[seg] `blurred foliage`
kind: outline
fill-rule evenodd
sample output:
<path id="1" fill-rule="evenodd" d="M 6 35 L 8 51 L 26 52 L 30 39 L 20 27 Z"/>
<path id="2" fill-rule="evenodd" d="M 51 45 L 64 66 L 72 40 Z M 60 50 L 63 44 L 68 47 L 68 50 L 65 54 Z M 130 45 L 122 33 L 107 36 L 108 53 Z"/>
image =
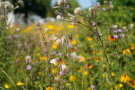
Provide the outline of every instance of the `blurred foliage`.
<path id="1" fill-rule="evenodd" d="M 16 10 L 15 9 L 15 13 L 22 12 L 20 13 L 25 13 L 27 19 L 27 16 L 30 11 L 31 12 L 32 12 L 43 17 L 51 16 L 55 16 L 54 11 L 53 7 L 52 9 L 51 6 L 51 0 L 23 0 L 23 4 L 22 6 L 20 2 L 17 1 L 19 0 L 12 0 L 14 5 L 16 6 L 19 5 L 21 6 Z M 68 0 L 68 1 L 69 4 L 72 12 L 74 9 L 75 8 L 79 5 L 78 4 L 76 0 Z"/>
<path id="2" fill-rule="evenodd" d="M 110 15 L 113 21 L 116 23 L 125 24 L 123 25 L 128 24 L 132 22 L 135 22 L 135 0 L 113 0 L 112 2 L 114 5 L 113 13 L 110 14 L 112 15 Z M 98 0 L 101 4 L 105 2 L 103 1 L 111 1 L 109 0 Z"/>

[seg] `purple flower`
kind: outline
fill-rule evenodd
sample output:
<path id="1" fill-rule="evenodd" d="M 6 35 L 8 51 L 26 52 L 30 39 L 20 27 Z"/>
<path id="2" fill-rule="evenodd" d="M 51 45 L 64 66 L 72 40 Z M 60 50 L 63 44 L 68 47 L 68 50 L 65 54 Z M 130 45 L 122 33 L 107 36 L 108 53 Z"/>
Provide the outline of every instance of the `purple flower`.
<path id="1" fill-rule="evenodd" d="M 60 75 L 64 75 L 65 74 L 64 71 L 60 71 L 59 73 Z"/>
<path id="2" fill-rule="evenodd" d="M 26 69 L 29 70 L 31 70 L 32 66 L 31 68 L 31 65 L 27 65 Z"/>
<path id="3" fill-rule="evenodd" d="M 102 8 L 103 11 L 106 11 L 106 8 Z"/>
<path id="4" fill-rule="evenodd" d="M 30 60 L 25 60 L 26 63 L 30 63 Z"/>
<path id="5" fill-rule="evenodd" d="M 123 31 L 120 29 L 117 30 L 118 34 L 119 33 Z"/>
<path id="6" fill-rule="evenodd" d="M 96 90 L 96 87 L 94 85 L 90 85 L 90 87 L 93 89 L 91 90 Z"/>
<path id="7" fill-rule="evenodd" d="M 95 26 L 96 26 L 96 22 L 92 22 L 92 25 Z"/>
<path id="8" fill-rule="evenodd" d="M 55 55 L 56 53 L 56 51 L 55 51 L 51 53 L 51 55 Z"/>
<path id="9" fill-rule="evenodd" d="M 116 39 L 118 38 L 118 35 L 116 35 L 112 36 Z"/>
<path id="10" fill-rule="evenodd" d="M 118 30 L 114 30 L 115 33 L 118 33 Z"/>

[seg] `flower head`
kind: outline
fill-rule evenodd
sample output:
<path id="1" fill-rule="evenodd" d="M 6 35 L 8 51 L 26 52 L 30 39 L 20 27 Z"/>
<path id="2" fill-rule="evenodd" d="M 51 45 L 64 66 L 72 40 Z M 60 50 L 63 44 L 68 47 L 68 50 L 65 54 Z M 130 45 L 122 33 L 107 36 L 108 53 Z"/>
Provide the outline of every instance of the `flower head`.
<path id="1" fill-rule="evenodd" d="M 5 84 L 4 85 L 5 88 L 9 88 L 9 85 Z"/>
<path id="2" fill-rule="evenodd" d="M 31 68 L 31 65 L 27 65 L 26 69 L 29 70 L 31 70 L 32 66 Z"/>
<path id="3" fill-rule="evenodd" d="M 22 86 L 24 84 L 21 82 L 17 82 L 16 85 L 18 86 Z"/>
<path id="4" fill-rule="evenodd" d="M 79 7 L 75 9 L 74 12 L 76 14 L 80 14 L 81 12 L 81 8 Z"/>
<path id="5" fill-rule="evenodd" d="M 131 78 L 127 75 L 122 75 L 119 79 L 120 82 L 124 82 L 125 83 L 129 81 L 130 79 Z"/>

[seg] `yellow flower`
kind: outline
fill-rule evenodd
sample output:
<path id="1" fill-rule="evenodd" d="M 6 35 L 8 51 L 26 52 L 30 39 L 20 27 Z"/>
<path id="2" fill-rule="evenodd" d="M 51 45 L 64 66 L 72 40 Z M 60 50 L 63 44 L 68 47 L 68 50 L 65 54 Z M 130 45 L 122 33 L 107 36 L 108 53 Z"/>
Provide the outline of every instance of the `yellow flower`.
<path id="1" fill-rule="evenodd" d="M 29 32 L 34 29 L 35 26 L 33 25 L 34 26 L 29 26 L 25 29 L 22 31 L 25 33 Z"/>
<path id="2" fill-rule="evenodd" d="M 84 75 L 88 75 L 88 71 L 84 71 L 83 73 Z"/>
<path id="3" fill-rule="evenodd" d="M 58 70 L 56 69 L 58 68 L 53 68 L 52 70 L 51 68 L 51 73 L 54 74 L 56 74 Z"/>
<path id="4" fill-rule="evenodd" d="M 135 45 L 133 45 L 135 44 L 131 45 L 131 49 L 134 50 L 135 50 Z"/>
<path id="5" fill-rule="evenodd" d="M 119 79 L 120 82 L 124 82 L 125 83 L 129 81 L 130 79 L 131 78 L 127 75 L 122 75 Z"/>
<path id="6" fill-rule="evenodd" d="M 113 73 L 112 71 L 111 76 L 114 77 L 115 75 L 114 71 Z"/>
<path id="7" fill-rule="evenodd" d="M 105 77 L 106 75 L 107 74 L 102 74 L 102 77 Z"/>
<path id="8" fill-rule="evenodd" d="M 71 43 L 73 46 L 76 45 L 77 42 L 74 40 L 72 40 Z"/>
<path id="9" fill-rule="evenodd" d="M 62 30 L 62 27 L 59 27 L 55 30 L 60 31 Z"/>
<path id="10" fill-rule="evenodd" d="M 67 27 L 71 29 L 75 27 L 74 25 L 68 25 Z"/>
<path id="11" fill-rule="evenodd" d="M 4 85 L 5 88 L 9 88 L 9 85 L 5 84 Z"/>
<path id="12" fill-rule="evenodd" d="M 69 79 L 72 83 L 75 79 L 75 76 L 70 76 Z"/>
<path id="13" fill-rule="evenodd" d="M 90 37 L 87 37 L 86 40 L 88 41 L 92 41 L 94 39 Z"/>
<path id="14" fill-rule="evenodd" d="M 58 47 L 58 45 L 55 41 L 52 46 L 52 48 L 57 49 Z"/>
<path id="15" fill-rule="evenodd" d="M 92 69 L 94 66 L 95 65 L 89 64 L 87 65 L 88 69 Z"/>
<path id="16" fill-rule="evenodd" d="M 70 84 L 71 83 L 68 83 L 64 84 L 68 87 Z"/>
<path id="17" fill-rule="evenodd" d="M 135 80 L 130 80 L 128 83 L 131 87 L 135 88 Z"/>
<path id="18" fill-rule="evenodd" d="M 42 61 L 47 60 L 47 57 L 45 56 L 41 56 L 40 59 Z"/>
<path id="19" fill-rule="evenodd" d="M 122 88 L 123 86 L 123 84 L 119 83 L 121 84 L 119 84 L 116 86 L 114 87 L 117 88 Z"/>
<path id="20" fill-rule="evenodd" d="M 22 86 L 24 84 L 21 82 L 17 82 L 16 85 L 18 86 Z"/>
<path id="21" fill-rule="evenodd" d="M 91 88 L 87 88 L 87 90 L 93 90 Z"/>
<path id="22" fill-rule="evenodd" d="M 53 87 L 49 86 L 48 87 L 47 86 L 45 90 L 53 90 Z"/>
<path id="23" fill-rule="evenodd" d="M 122 51 L 124 53 L 122 54 L 127 54 L 131 52 L 130 49 L 126 49 Z"/>
<path id="24" fill-rule="evenodd" d="M 85 57 L 81 56 L 78 56 L 79 60 L 77 61 L 82 62 L 86 61 Z"/>
<path id="25" fill-rule="evenodd" d="M 76 71 L 79 72 L 80 72 L 84 69 L 82 68 L 80 68 Z"/>
<path id="26" fill-rule="evenodd" d="M 54 26 L 52 25 L 48 25 L 47 28 L 50 29 L 54 29 Z"/>

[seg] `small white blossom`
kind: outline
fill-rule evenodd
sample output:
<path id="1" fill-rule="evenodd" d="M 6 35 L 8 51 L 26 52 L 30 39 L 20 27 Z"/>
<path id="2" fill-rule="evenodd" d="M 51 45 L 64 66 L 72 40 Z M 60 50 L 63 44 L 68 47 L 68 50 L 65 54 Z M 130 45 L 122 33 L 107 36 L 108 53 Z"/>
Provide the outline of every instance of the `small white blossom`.
<path id="1" fill-rule="evenodd" d="M 76 14 L 80 14 L 81 12 L 81 8 L 79 7 L 75 9 L 74 12 Z"/>

